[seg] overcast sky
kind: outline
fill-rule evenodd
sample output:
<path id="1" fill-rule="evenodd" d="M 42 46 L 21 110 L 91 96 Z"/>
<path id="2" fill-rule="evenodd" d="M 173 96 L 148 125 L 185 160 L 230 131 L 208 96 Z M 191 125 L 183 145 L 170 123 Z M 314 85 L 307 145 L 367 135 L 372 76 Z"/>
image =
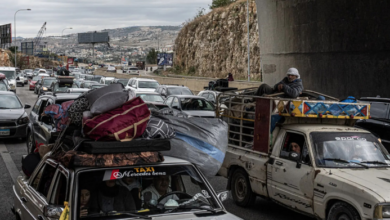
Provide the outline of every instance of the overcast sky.
<path id="1" fill-rule="evenodd" d="M 104 29 L 108 29 L 133 26 L 149 26 L 172 25 L 180 25 L 186 20 L 195 16 L 199 8 L 203 8 L 208 9 L 212 0 L 111 0 L 31 0 L 2 0 L 2 9 L 0 15 L 0 25 L 12 23 L 14 29 L 14 15 L 17 10 L 31 8 L 31 11 L 19 11 L 16 16 L 16 35 L 23 37 L 35 37 L 45 21 L 47 21 L 46 36 L 56 35 L 60 36 L 63 29 L 71 26 L 73 30 L 65 30 L 63 34 L 76 33 L 80 33 L 88 31 L 98 31 Z M 12 35 L 14 35 L 14 31 L 12 28 Z"/>

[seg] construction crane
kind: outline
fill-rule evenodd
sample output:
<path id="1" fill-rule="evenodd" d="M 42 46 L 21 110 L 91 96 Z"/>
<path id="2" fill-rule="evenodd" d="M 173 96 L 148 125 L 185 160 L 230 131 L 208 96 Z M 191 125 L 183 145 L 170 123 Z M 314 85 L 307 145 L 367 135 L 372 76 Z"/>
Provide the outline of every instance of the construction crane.
<path id="1" fill-rule="evenodd" d="M 34 45 L 33 43 L 34 49 L 34 54 L 36 54 L 36 51 L 40 44 L 40 42 L 44 33 L 46 30 L 46 22 L 44 22 L 43 26 L 42 26 L 37 35 L 35 39 L 34 40 Z"/>

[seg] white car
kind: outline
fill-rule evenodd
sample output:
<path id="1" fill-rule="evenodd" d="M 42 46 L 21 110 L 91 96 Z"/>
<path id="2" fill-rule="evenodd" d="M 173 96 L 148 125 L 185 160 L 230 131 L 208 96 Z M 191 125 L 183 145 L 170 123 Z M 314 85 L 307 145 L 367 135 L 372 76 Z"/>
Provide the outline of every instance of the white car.
<path id="1" fill-rule="evenodd" d="M 135 91 L 136 93 L 139 92 L 154 92 L 156 88 L 160 85 L 157 81 L 153 79 L 141 78 L 131 78 L 128 83 L 126 87 L 125 87 L 126 89 Z"/>
<path id="2" fill-rule="evenodd" d="M 116 72 L 116 70 L 115 66 L 108 66 L 107 71 L 110 72 Z"/>
<path id="3" fill-rule="evenodd" d="M 8 82 L 8 86 L 9 86 L 11 91 L 16 92 L 16 85 L 15 74 L 15 68 L 13 67 L 0 67 L 0 73 L 3 73 L 5 75 Z"/>
<path id="4" fill-rule="evenodd" d="M 17 86 L 20 85 L 24 87 L 25 81 L 27 81 L 27 77 L 26 79 L 22 73 L 19 73 L 16 78 L 16 84 Z"/>
<path id="5" fill-rule="evenodd" d="M 102 77 L 100 80 L 100 84 L 103 84 L 108 85 L 112 83 L 113 81 L 114 83 L 115 77 Z"/>
<path id="6" fill-rule="evenodd" d="M 130 75 L 141 75 L 139 73 L 139 69 L 136 67 L 129 67 L 129 68 L 126 73 Z"/>

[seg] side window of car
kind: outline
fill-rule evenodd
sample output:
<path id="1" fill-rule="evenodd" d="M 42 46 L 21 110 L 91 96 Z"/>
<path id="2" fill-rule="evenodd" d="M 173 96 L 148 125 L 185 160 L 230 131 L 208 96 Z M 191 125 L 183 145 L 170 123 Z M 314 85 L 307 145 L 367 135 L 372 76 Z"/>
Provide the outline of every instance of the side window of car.
<path id="1" fill-rule="evenodd" d="M 172 100 L 173 102 L 173 97 L 169 97 L 166 101 L 165 104 L 169 106 L 171 106 Z"/>
<path id="2" fill-rule="evenodd" d="M 68 180 L 66 176 L 62 173 L 60 172 L 59 171 L 55 182 L 53 186 L 53 191 L 49 204 L 54 205 L 63 205 L 65 200 L 67 200 L 66 196 L 68 191 Z"/>
<path id="3" fill-rule="evenodd" d="M 180 106 L 178 99 L 179 98 L 174 98 L 172 105 L 173 108 L 175 106 L 179 108 Z"/>
<path id="4" fill-rule="evenodd" d="M 38 114 L 40 105 L 42 103 L 42 99 L 38 99 L 34 106 L 32 110 L 34 113 Z"/>
<path id="5" fill-rule="evenodd" d="M 283 158 L 291 160 L 290 155 L 292 153 L 297 153 L 300 157 L 301 162 L 304 163 L 308 164 L 310 163 L 310 159 L 307 146 L 306 143 L 305 137 L 303 135 L 295 133 L 287 132 L 281 149 L 280 157 Z"/>
<path id="6" fill-rule="evenodd" d="M 40 116 L 41 116 L 41 115 L 44 111 L 44 110 L 48 104 L 48 100 L 46 99 L 42 99 L 42 102 L 40 106 L 37 114 Z"/>
<path id="7" fill-rule="evenodd" d="M 35 176 L 34 180 L 31 185 L 31 187 L 35 189 L 38 193 L 45 197 L 47 197 L 51 183 L 53 179 L 55 172 L 56 169 L 52 166 L 48 164 L 45 164 L 41 169 L 37 175 Z"/>
<path id="8" fill-rule="evenodd" d="M 166 88 L 163 88 L 161 94 L 166 96 L 167 94 L 168 96 Z"/>
<path id="9" fill-rule="evenodd" d="M 205 98 L 210 101 L 215 101 L 215 97 L 214 94 L 210 93 L 208 96 L 208 98 Z"/>

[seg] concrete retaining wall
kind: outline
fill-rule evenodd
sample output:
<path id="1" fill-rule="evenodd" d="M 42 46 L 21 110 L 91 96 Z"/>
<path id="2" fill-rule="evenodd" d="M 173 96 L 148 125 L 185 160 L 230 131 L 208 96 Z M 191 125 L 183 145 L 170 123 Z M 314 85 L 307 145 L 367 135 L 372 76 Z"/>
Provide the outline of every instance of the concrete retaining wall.
<path id="1" fill-rule="evenodd" d="M 356 97 L 381 95 L 383 97 L 390 97 L 390 91 L 387 87 L 390 83 L 390 15 L 389 11 L 390 1 L 382 0 L 288 0 L 256 0 L 258 15 L 260 43 L 260 52 L 263 83 L 273 84 L 282 79 L 289 67 L 296 67 L 300 72 L 305 89 L 310 89 L 338 97 L 344 97 L 351 95 Z"/>
<path id="2" fill-rule="evenodd" d="M 204 86 L 208 86 L 210 79 L 202 79 L 180 78 L 169 77 L 149 76 L 142 76 L 139 78 L 151 78 L 156 80 L 161 84 L 173 84 L 182 85 L 186 86 L 196 94 L 200 91 L 204 90 Z M 242 89 L 254 87 L 258 87 L 262 84 L 259 82 L 230 82 L 229 85 L 231 87 L 236 87 L 234 88 Z M 133 78 L 134 76 L 124 74 L 120 74 L 107 72 L 99 72 L 99 75 L 108 76 L 108 77 L 125 78 Z"/>

